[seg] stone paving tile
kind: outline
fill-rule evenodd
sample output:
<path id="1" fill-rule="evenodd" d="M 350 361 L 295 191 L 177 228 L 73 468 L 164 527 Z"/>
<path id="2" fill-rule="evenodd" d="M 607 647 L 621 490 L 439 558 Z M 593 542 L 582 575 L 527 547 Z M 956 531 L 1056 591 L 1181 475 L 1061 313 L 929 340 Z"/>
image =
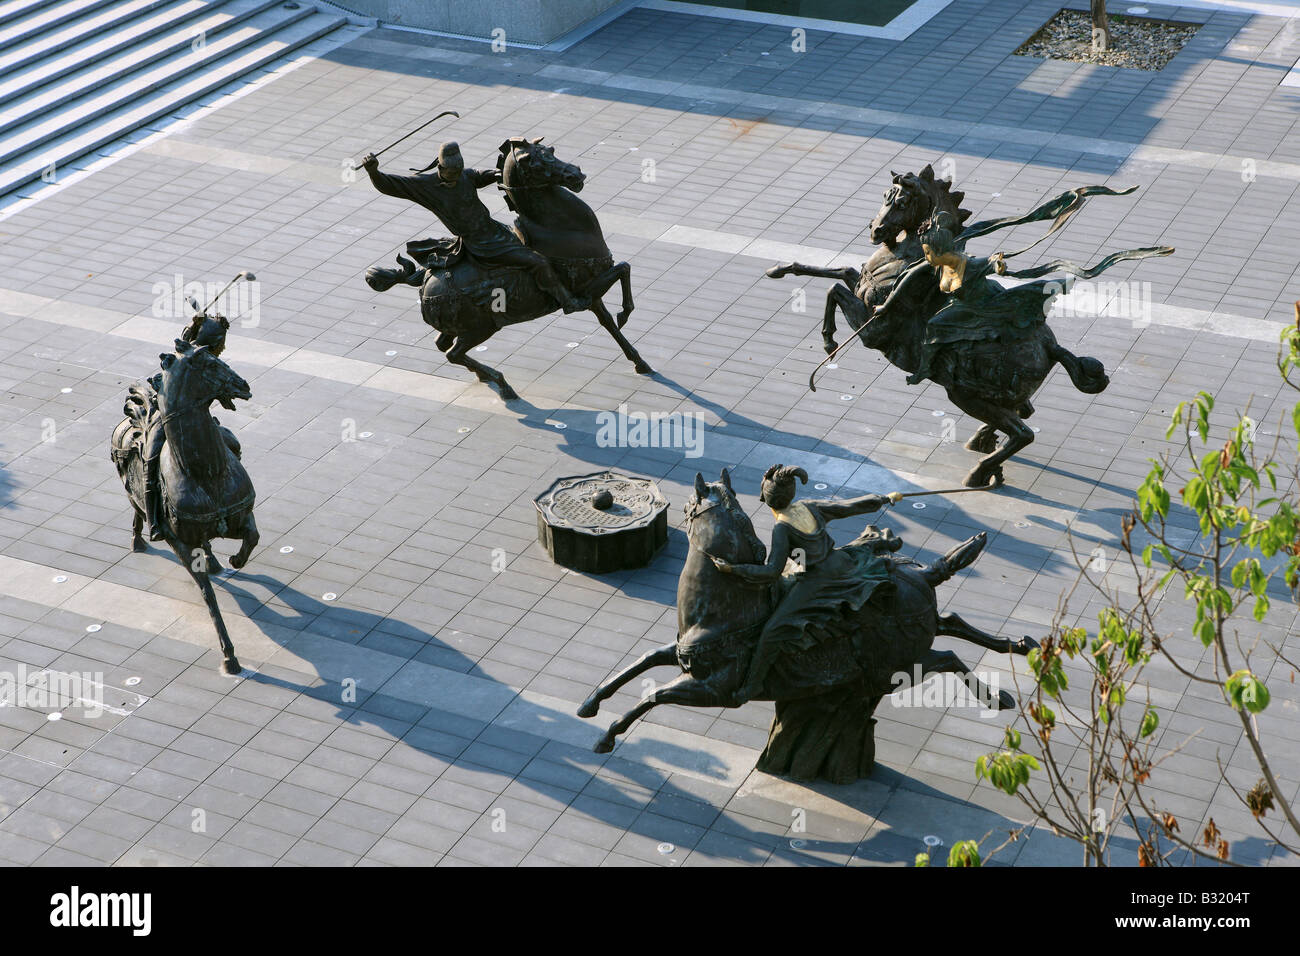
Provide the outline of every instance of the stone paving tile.
<path id="1" fill-rule="evenodd" d="M 1024 807 L 974 780 L 973 759 L 998 744 L 1006 720 L 954 708 L 880 706 L 874 778 L 849 787 L 801 786 L 750 771 L 766 740 L 771 704 L 733 710 L 660 708 L 610 757 L 589 750 L 606 721 L 638 699 L 636 686 L 614 696 L 594 723 L 573 716 L 592 685 L 676 634 L 675 583 L 685 551 L 679 507 L 695 475 L 728 466 L 763 538 L 772 526 L 753 498 L 763 469 L 774 460 L 805 462 L 828 494 L 851 495 L 918 478 L 953 484 L 972 458 L 941 429 L 972 430 L 935 387 L 912 388 L 875 353 L 849 352 L 813 394 L 803 384 L 823 355 L 813 323 L 827 282 L 763 279 L 772 256 L 753 240 L 862 255 L 888 170 L 948 163 L 978 217 L 1001 216 L 1084 181 L 1143 186 L 1133 198 L 1097 201 L 1036 254 L 1092 260 L 1115 248 L 1167 241 L 1178 255 L 1113 270 L 1116 279 L 1149 282 L 1154 305 L 1227 312 L 1230 336 L 1087 315 L 1052 321 L 1062 345 L 1103 359 L 1113 383 L 1086 399 L 1055 374 L 1035 398 L 1037 440 L 1008 467 L 1010 486 L 993 501 L 956 497 L 883 517 L 922 562 L 980 530 L 991 538 L 982 560 L 940 591 L 941 608 L 1001 634 L 1043 634 L 1075 569 L 1070 547 L 1116 549 L 1118 517 L 1164 440 L 1170 409 L 1202 387 L 1272 423 L 1289 407 L 1272 379 L 1273 346 L 1245 321 L 1289 322 L 1300 274 L 1286 247 L 1299 211 L 1295 94 L 1276 82 L 1289 66 L 1286 20 L 1183 7 L 1175 15 L 1203 27 L 1162 74 L 1014 57 L 1012 51 L 1058 8 L 1047 0 L 957 0 L 902 43 L 810 31 L 808 53 L 794 54 L 785 28 L 634 9 L 562 54 L 513 50 L 509 83 L 482 46 L 385 30 L 370 33 L 0 222 L 0 554 L 115 589 L 83 601 L 54 590 L 0 591 L 0 665 L 96 671 L 115 689 L 134 676 L 140 705 L 98 721 L 0 708 L 0 862 L 30 865 L 909 865 L 928 833 L 950 842 L 1024 823 Z M 428 215 L 341 179 L 340 162 L 416 123 L 434 100 L 462 109 L 455 133 L 472 165 L 491 162 L 504 130 L 542 136 L 579 164 L 616 255 L 631 262 L 637 303 L 627 333 L 661 374 L 637 377 L 588 315 L 504 328 L 485 348 L 524 398 L 509 409 L 440 356 L 408 297 L 370 293 L 359 274 L 431 229 Z M 259 273 L 262 320 L 231 329 L 232 357 L 255 397 L 221 418 L 238 433 L 257 486 L 262 543 L 246 570 L 218 582 L 222 612 L 242 630 L 246 677 L 223 679 L 193 583 L 171 557 L 129 551 L 128 508 L 103 448 L 128 384 L 152 372 L 160 342 L 130 331 L 157 319 L 154 283 L 222 277 L 244 267 Z M 598 579 L 555 568 L 536 545 L 533 497 L 553 477 L 601 468 L 653 475 L 672 502 L 670 544 L 647 568 Z M 1199 686 L 1153 669 L 1164 749 L 1198 733 L 1152 785 L 1156 801 L 1192 824 L 1214 815 L 1248 862 L 1295 863 L 1262 850 L 1211 768 L 1250 771 L 1239 729 Z M 701 411 L 708 423 L 700 458 L 675 449 L 600 448 L 595 413 L 624 403 L 637 411 Z M 1038 829 L 996 857 L 1015 866 L 1077 862 L 1077 850 Z M 943 638 L 936 643 L 1009 680 L 1005 660 Z M 416 373 L 437 400 L 371 379 L 374 369 Z M 1294 612 L 1278 600 L 1270 634 L 1287 642 Z M 242 350 L 302 350 L 292 361 L 238 360 Z M 1300 763 L 1284 752 L 1276 764 L 1286 784 L 1300 791 Z M 1290 744 L 1297 722 L 1286 715 L 1266 727 Z M 1187 610 L 1166 599 L 1161 612 L 1185 629 Z M 808 313 L 791 311 L 794 289 L 809 294 Z"/>

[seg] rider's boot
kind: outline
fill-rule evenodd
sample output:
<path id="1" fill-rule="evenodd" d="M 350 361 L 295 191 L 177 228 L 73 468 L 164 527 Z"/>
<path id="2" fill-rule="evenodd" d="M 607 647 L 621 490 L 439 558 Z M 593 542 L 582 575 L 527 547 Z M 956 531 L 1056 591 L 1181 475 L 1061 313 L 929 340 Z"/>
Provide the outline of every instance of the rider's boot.
<path id="1" fill-rule="evenodd" d="M 144 489 L 146 509 L 146 517 L 149 528 L 149 540 L 154 541 L 164 540 L 163 525 L 161 518 L 161 504 L 160 461 L 156 458 L 145 462 L 145 484 Z"/>
<path id="2" fill-rule="evenodd" d="M 556 300 L 566 314 L 588 310 L 590 306 L 590 300 L 575 296 L 550 268 L 538 269 L 535 275 L 539 286 Z"/>
<path id="3" fill-rule="evenodd" d="M 376 291 L 386 291 L 399 283 L 411 285 L 418 287 L 422 284 L 425 270 L 416 266 L 414 262 L 398 254 L 397 258 L 398 268 L 373 266 L 366 271 L 365 280 L 370 287 Z"/>
<path id="4" fill-rule="evenodd" d="M 932 564 L 922 570 L 922 576 L 932 586 L 945 582 L 961 570 L 973 563 L 987 543 L 987 532 L 980 532 L 956 547 Z"/>

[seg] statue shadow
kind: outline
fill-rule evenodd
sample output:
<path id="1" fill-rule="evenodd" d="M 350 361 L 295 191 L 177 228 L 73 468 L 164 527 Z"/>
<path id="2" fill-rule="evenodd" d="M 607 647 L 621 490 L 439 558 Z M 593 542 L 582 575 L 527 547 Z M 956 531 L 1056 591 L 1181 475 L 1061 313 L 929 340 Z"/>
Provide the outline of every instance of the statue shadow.
<path id="1" fill-rule="evenodd" d="M 240 679 L 278 688 L 328 703 L 341 726 L 366 727 L 418 752 L 435 764 L 466 766 L 475 773 L 496 776 L 498 785 L 482 784 L 510 798 L 506 788 L 523 788 L 545 803 L 559 801 L 604 824 L 649 841 L 675 844 L 663 862 L 679 863 L 698 847 L 704 861 L 759 863 L 769 860 L 797 865 L 836 865 L 856 856 L 873 863 L 908 863 L 924 848 L 916 831 L 915 796 L 923 795 L 946 801 L 935 805 L 951 814 L 990 813 L 974 802 L 957 800 L 896 770 L 878 764 L 871 777 L 851 785 L 800 784 L 722 763 L 721 758 L 655 735 L 639 741 L 634 731 L 608 755 L 595 754 L 590 748 L 617 714 L 619 697 L 593 721 L 576 718 L 576 702 L 562 708 L 522 696 L 516 687 L 510 704 L 487 720 L 385 694 L 382 688 L 348 687 L 343 680 L 320 676 L 322 671 L 337 670 L 337 663 L 312 661 L 313 642 L 294 642 L 298 635 L 330 636 L 361 646 L 374 632 L 421 641 L 438 651 L 440 667 L 506 687 L 478 664 L 431 633 L 387 615 L 335 605 L 283 584 L 275 575 L 241 571 L 213 576 L 217 585 L 271 641 L 289 649 L 318 673 L 314 680 L 300 668 L 268 663 L 247 667 Z M 761 789 L 765 782 L 777 783 L 792 811 L 810 801 L 799 796 L 808 792 L 875 818 L 865 838 L 839 838 L 835 814 L 820 814 L 805 833 L 724 808 L 739 786 Z M 516 764 L 508 768 L 474 760 L 480 744 L 517 747 Z M 525 723 L 500 717 L 524 701 Z M 701 780 L 706 791 L 727 793 L 725 801 L 701 796 Z M 201 661 L 215 667 L 219 654 L 210 648 Z M 489 737 L 494 730 L 517 735 L 511 742 Z M 942 818 L 920 828 L 942 829 Z M 984 836 L 953 833 L 952 840 Z M 258 588 L 271 595 L 276 604 L 254 592 Z"/>

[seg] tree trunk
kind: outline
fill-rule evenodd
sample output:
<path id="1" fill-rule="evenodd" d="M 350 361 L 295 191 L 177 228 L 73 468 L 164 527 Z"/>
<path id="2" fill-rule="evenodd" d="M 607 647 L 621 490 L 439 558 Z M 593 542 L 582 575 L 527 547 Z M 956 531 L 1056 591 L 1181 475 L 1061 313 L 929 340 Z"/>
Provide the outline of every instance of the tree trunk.
<path id="1" fill-rule="evenodd" d="M 874 762 L 874 720 L 871 716 L 881 697 L 867 699 L 864 685 L 856 686 L 808 698 L 776 702 L 776 714 L 770 729 L 768 742 L 756 765 L 758 770 L 802 781 L 823 780 L 838 784 L 850 783 L 870 775 Z"/>
<path id="2" fill-rule="evenodd" d="M 1103 52 L 1109 48 L 1110 35 L 1105 0 L 1090 0 L 1092 49 L 1093 52 Z"/>

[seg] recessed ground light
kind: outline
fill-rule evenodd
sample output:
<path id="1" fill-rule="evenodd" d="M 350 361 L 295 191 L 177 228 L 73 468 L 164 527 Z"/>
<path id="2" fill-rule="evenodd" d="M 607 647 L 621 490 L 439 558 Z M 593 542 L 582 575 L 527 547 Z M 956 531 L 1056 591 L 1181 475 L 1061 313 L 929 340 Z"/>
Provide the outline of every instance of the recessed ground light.
<path id="1" fill-rule="evenodd" d="M 854 396 L 850 394 L 843 394 L 839 397 L 841 401 L 849 401 L 853 400 Z"/>
<path id="2" fill-rule="evenodd" d="M 660 842 L 657 847 L 658 852 L 663 855 L 669 855 L 675 852 L 676 848 L 674 844 L 667 842 Z"/>
<path id="3" fill-rule="evenodd" d="M 813 486 L 815 490 L 824 490 L 828 487 L 826 483 L 817 483 Z"/>
<path id="4" fill-rule="evenodd" d="M 1134 15 L 1139 15 L 1146 14 L 1149 12 L 1148 8 L 1141 6 L 1126 8 L 1126 13 Z"/>
<path id="5" fill-rule="evenodd" d="M 387 350 L 385 353 L 386 356 L 392 357 L 397 355 L 397 350 Z"/>
<path id="6" fill-rule="evenodd" d="M 792 849 L 798 850 L 803 849 L 806 845 L 806 841 L 799 839 L 792 839 L 789 844 Z"/>
<path id="7" fill-rule="evenodd" d="M 946 412 L 942 410 L 933 410 L 931 413 L 933 417 L 942 417 L 946 415 Z"/>
<path id="8" fill-rule="evenodd" d="M 839 368 L 837 363 L 832 363 L 826 366 L 829 369 L 835 369 Z"/>
<path id="9" fill-rule="evenodd" d="M 52 578 L 53 583 L 59 584 L 64 583 L 69 579 L 66 575 L 57 575 Z"/>
<path id="10" fill-rule="evenodd" d="M 61 712 L 52 712 L 47 715 L 47 721 L 57 721 L 62 719 L 62 715 Z"/>
<path id="11" fill-rule="evenodd" d="M 480 345 L 475 347 L 474 351 L 480 352 L 484 352 L 488 349 L 488 345 Z"/>
<path id="12" fill-rule="evenodd" d="M 61 392 L 65 394 L 69 393 L 73 390 L 69 387 L 65 387 L 61 389 Z"/>
<path id="13" fill-rule="evenodd" d="M 467 433 L 471 431 L 471 427 L 462 427 L 458 429 L 458 433 L 463 434 Z"/>
<path id="14" fill-rule="evenodd" d="M 929 848 L 934 848 L 943 845 L 943 840 L 937 836 L 933 835 L 926 835 L 923 839 L 923 843 Z"/>
<path id="15" fill-rule="evenodd" d="M 1032 527 L 1031 523 L 1027 521 L 1015 521 L 1015 527 L 1020 529 Z"/>
<path id="16" fill-rule="evenodd" d="M 926 504 L 923 502 L 913 502 L 912 505 L 913 509 L 922 510 L 926 508 Z"/>
<path id="17" fill-rule="evenodd" d="M 338 595 L 334 592 L 327 592 L 322 595 L 322 600 L 329 602 L 335 601 Z"/>
<path id="18" fill-rule="evenodd" d="M 280 553 L 284 554 L 288 554 L 294 552 L 294 547 L 286 545 L 280 548 Z"/>
<path id="19" fill-rule="evenodd" d="M 372 437 L 373 433 L 368 431 L 359 433 L 358 437 L 362 439 L 366 439 L 367 438 Z"/>
<path id="20" fill-rule="evenodd" d="M 566 348 L 573 349 L 579 347 L 579 342 L 571 342 L 566 344 Z"/>
<path id="21" fill-rule="evenodd" d="M 558 430 L 563 430 L 567 428 L 566 424 L 562 422 L 555 422 L 552 426 Z"/>
<path id="22" fill-rule="evenodd" d="M 141 683 L 141 678 L 137 676 L 133 676 L 125 679 L 124 684 L 126 686 L 135 686 Z"/>
<path id="23" fill-rule="evenodd" d="M 102 625 L 98 624 L 91 624 L 86 627 L 86 631 L 90 633 L 95 633 L 101 630 Z"/>

